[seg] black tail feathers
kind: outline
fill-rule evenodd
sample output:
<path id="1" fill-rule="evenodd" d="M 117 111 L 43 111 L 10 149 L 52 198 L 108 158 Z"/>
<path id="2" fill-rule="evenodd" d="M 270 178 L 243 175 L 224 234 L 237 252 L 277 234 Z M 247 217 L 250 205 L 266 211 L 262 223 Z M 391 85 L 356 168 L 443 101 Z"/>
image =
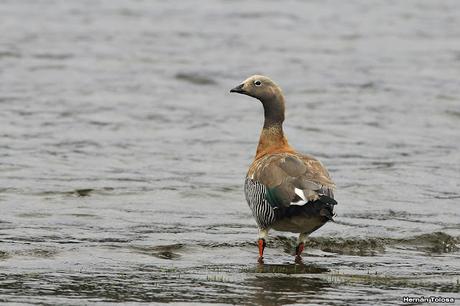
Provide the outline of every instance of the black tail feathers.
<path id="1" fill-rule="evenodd" d="M 336 205 L 339 203 L 336 200 L 328 196 L 324 195 L 319 195 L 319 197 L 320 197 L 318 201 L 320 201 L 324 203 L 325 204 L 329 204 Z"/>
<path id="2" fill-rule="evenodd" d="M 324 195 L 320 195 L 319 199 L 315 201 L 309 202 L 303 205 L 293 205 L 275 210 L 278 216 L 276 217 L 291 217 L 301 215 L 318 216 L 318 215 L 323 217 L 328 221 L 334 221 L 333 218 L 335 216 L 334 211 L 334 205 L 338 204 L 334 199 L 328 196 Z"/>
<path id="3" fill-rule="evenodd" d="M 320 209 L 319 214 L 320 212 L 320 215 L 326 218 L 330 221 L 334 221 L 333 217 L 335 216 L 334 211 L 334 205 L 338 205 L 337 201 L 330 197 L 325 195 L 320 195 L 320 198 L 315 202 L 320 202 L 322 203 L 324 207 Z"/>

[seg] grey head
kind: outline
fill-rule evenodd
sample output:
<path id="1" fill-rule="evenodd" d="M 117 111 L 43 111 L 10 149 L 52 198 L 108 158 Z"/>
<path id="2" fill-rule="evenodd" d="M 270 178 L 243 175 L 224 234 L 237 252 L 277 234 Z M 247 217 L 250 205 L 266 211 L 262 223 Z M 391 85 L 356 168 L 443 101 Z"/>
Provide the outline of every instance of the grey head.
<path id="1" fill-rule="evenodd" d="M 230 90 L 231 93 L 238 93 L 250 96 L 258 99 L 264 101 L 275 99 L 283 95 L 282 94 L 280 87 L 269 78 L 265 76 L 259 75 L 254 75 L 245 80 L 241 84 Z"/>
<path id="2" fill-rule="evenodd" d="M 281 124 L 284 120 L 284 113 L 285 109 L 284 102 L 284 98 L 280 87 L 269 78 L 261 75 L 253 75 L 234 88 L 229 91 L 232 93 L 237 93 L 247 95 L 261 101 L 263 105 L 264 109 L 265 120 L 264 127 L 270 126 L 274 124 Z"/>

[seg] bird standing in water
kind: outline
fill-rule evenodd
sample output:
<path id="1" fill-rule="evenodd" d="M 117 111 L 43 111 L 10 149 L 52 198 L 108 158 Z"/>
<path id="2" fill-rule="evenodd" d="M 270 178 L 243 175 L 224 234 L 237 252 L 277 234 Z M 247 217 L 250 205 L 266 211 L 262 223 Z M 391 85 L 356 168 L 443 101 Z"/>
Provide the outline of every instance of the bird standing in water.
<path id="1" fill-rule="evenodd" d="M 254 97 L 262 102 L 265 118 L 258 145 L 255 158 L 249 169 L 245 180 L 244 189 L 246 199 L 256 221 L 259 229 L 258 245 L 259 249 L 259 262 L 263 262 L 263 255 L 269 230 L 274 229 L 280 231 L 299 233 L 296 249 L 296 260 L 300 260 L 303 249 L 308 235 L 333 218 L 335 202 L 333 192 L 335 186 L 328 172 L 321 162 L 311 156 L 300 153 L 290 146 L 283 132 L 283 125 L 285 109 L 284 97 L 280 88 L 271 80 L 267 77 L 255 74 L 230 91 Z"/>

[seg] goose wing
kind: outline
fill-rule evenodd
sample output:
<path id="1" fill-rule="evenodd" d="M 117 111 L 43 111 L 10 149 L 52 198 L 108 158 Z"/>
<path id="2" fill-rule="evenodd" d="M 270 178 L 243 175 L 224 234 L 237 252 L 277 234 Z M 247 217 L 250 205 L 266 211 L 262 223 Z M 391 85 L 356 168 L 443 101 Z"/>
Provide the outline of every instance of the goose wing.
<path id="1" fill-rule="evenodd" d="M 280 153 L 267 156 L 257 161 L 255 161 L 248 174 L 250 178 L 263 184 L 267 188 L 266 198 L 272 207 L 285 208 L 294 205 L 304 204 L 310 201 L 320 200 L 330 204 L 334 204 L 338 203 L 333 199 L 333 192 L 335 185 L 331 179 L 328 172 L 321 162 L 311 156 L 298 154 L 286 153 Z"/>

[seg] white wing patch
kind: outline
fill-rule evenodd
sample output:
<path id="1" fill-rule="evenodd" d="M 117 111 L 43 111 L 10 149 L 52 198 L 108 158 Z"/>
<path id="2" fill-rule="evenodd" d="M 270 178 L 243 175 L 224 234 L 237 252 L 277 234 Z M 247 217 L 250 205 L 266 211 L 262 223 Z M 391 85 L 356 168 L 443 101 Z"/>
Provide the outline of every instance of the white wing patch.
<path id="1" fill-rule="evenodd" d="M 290 205 L 303 205 L 307 203 L 307 201 L 304 193 L 303 190 L 296 188 L 294 189 L 295 193 L 303 200 L 301 200 L 297 202 L 291 202 Z"/>
<path id="2" fill-rule="evenodd" d="M 300 188 L 295 188 L 295 190 L 294 190 L 297 195 L 303 200 L 306 201 L 306 197 L 303 191 L 304 190 L 298 189 Z"/>

